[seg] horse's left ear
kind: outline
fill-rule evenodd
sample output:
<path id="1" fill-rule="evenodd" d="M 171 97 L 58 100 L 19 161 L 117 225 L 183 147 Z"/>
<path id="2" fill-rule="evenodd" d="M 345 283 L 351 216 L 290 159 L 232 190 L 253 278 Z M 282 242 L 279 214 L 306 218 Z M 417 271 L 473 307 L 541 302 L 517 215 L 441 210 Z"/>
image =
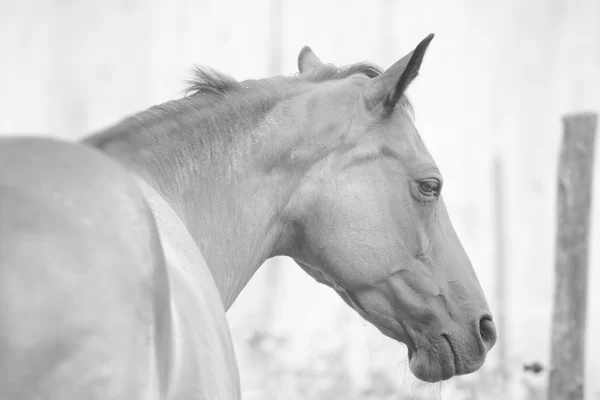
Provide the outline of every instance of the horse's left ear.
<path id="1" fill-rule="evenodd" d="M 371 84 L 367 90 L 365 97 L 369 108 L 373 108 L 382 103 L 385 112 L 390 113 L 394 108 L 407 88 L 418 74 L 426 49 L 433 38 L 435 34 L 430 34 L 419 43 L 414 50 L 395 63 L 381 75 L 373 79 Z"/>
<path id="2" fill-rule="evenodd" d="M 300 73 L 308 73 L 313 72 L 323 67 L 324 63 L 318 58 L 309 46 L 304 46 L 301 50 L 298 57 L 298 68 Z"/>

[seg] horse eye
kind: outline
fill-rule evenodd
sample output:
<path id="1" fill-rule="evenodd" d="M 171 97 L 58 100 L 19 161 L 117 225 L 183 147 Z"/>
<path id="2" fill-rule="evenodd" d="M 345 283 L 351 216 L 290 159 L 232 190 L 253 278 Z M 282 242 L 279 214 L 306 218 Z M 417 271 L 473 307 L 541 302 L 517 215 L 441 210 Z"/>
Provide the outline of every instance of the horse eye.
<path id="1" fill-rule="evenodd" d="M 426 180 L 419 182 L 419 189 L 421 193 L 427 196 L 430 196 L 439 194 L 440 186 L 440 185 L 439 181 L 432 179 L 428 179 L 430 180 Z"/>

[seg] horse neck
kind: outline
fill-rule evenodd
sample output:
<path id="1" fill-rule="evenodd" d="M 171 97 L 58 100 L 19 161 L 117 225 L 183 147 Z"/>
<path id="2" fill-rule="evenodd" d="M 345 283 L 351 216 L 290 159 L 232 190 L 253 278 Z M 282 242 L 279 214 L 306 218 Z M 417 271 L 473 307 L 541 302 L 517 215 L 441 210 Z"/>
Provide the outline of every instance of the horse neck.
<path id="1" fill-rule="evenodd" d="M 105 132 L 90 137 L 84 141 L 99 148 L 115 157 L 135 171 L 161 194 L 182 220 L 204 256 L 211 271 L 226 309 L 228 309 L 260 265 L 270 257 L 282 254 L 286 245 L 285 218 L 284 210 L 293 193 L 298 179 L 280 168 L 264 168 L 265 165 L 276 165 L 281 156 L 280 149 L 273 148 L 283 123 L 266 116 L 248 121 L 237 111 L 225 109 L 199 113 L 195 108 L 183 113 L 178 105 L 164 107 L 161 111 L 172 110 L 162 115 L 159 124 L 141 123 L 142 118 L 134 117 Z"/>

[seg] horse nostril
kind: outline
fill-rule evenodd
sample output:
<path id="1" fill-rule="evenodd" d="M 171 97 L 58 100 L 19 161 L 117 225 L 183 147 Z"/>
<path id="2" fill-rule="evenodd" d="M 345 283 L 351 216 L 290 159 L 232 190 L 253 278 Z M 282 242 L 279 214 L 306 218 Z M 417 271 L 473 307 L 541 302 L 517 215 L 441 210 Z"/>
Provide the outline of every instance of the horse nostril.
<path id="1" fill-rule="evenodd" d="M 490 316 L 485 316 L 480 319 L 479 328 L 480 335 L 488 351 L 493 347 L 497 339 L 497 334 L 495 325 L 492 320 Z"/>

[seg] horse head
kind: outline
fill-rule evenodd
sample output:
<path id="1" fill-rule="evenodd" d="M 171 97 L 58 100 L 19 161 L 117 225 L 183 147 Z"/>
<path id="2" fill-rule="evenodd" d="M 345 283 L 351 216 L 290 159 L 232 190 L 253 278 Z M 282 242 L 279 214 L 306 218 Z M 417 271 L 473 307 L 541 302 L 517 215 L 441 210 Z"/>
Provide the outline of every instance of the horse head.
<path id="1" fill-rule="evenodd" d="M 290 255 L 312 277 L 334 289 L 349 306 L 386 335 L 407 345 L 410 369 L 418 379 L 433 382 L 475 371 L 482 366 L 487 353 L 495 343 L 496 331 L 486 299 L 471 263 L 452 225 L 442 197 L 443 177 L 420 137 L 413 119 L 412 107 L 405 95 L 406 90 L 417 75 L 426 50 L 434 35 L 429 35 L 412 51 L 380 74 L 357 74 L 324 88 L 315 89 L 307 103 L 319 106 L 308 107 L 306 128 L 311 139 L 328 146 L 330 150 L 319 158 L 306 175 L 290 213 L 296 233 Z M 327 66 L 306 46 L 301 52 L 298 61 L 300 76 L 315 77 Z"/>

